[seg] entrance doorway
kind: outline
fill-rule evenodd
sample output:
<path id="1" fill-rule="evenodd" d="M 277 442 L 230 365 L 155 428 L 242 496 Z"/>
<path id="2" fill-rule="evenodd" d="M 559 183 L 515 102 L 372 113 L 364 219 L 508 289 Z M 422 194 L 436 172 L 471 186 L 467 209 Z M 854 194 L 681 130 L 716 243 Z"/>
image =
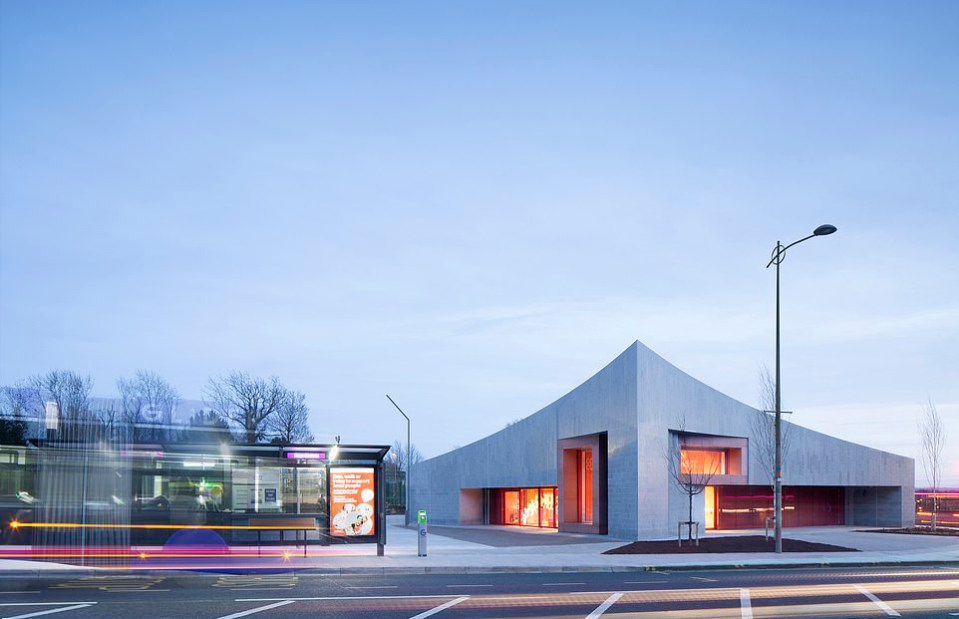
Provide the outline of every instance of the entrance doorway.
<path id="1" fill-rule="evenodd" d="M 607 438 L 605 433 L 590 435 L 560 440 L 558 445 L 560 478 L 559 499 L 559 531 L 583 533 L 606 534 L 608 530 L 607 515 Z"/>

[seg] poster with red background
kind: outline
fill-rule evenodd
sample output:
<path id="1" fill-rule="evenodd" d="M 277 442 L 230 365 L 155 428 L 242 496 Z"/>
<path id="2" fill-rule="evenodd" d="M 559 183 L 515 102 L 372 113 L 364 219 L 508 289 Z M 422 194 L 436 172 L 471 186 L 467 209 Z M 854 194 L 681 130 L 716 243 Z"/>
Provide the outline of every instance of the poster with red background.
<path id="1" fill-rule="evenodd" d="M 330 495 L 331 535 L 336 536 L 362 536 L 375 534 L 375 502 L 374 468 L 336 467 L 330 469 Z"/>

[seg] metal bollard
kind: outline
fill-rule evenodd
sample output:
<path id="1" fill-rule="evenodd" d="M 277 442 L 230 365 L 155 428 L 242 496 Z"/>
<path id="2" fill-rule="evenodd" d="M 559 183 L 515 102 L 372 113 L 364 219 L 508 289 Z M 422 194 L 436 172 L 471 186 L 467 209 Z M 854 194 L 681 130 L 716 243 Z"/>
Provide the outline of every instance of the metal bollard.
<path id="1" fill-rule="evenodd" d="M 423 557 L 427 556 L 427 514 L 426 510 L 419 510 L 417 515 L 418 525 L 418 556 Z"/>

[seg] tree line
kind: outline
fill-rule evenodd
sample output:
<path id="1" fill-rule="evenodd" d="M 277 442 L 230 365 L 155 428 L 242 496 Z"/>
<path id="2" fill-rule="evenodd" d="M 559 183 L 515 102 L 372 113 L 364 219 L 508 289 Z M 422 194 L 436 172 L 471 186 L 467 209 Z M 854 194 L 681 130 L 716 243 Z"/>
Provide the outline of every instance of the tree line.
<path id="1" fill-rule="evenodd" d="M 304 393 L 286 387 L 275 375 L 264 379 L 238 370 L 223 376 L 210 378 L 204 390 L 204 407 L 179 424 L 173 422 L 173 414 L 181 400 L 176 388 L 156 372 L 139 370 L 132 377 L 117 379 L 116 386 L 119 397 L 106 400 L 92 397 L 94 383 L 90 377 L 70 370 L 52 370 L 22 380 L 0 391 L 0 442 L 21 442 L 29 438 L 53 438 L 65 441 L 83 441 L 109 439 L 133 442 L 168 441 L 184 442 L 313 443 L 314 438 L 309 426 L 309 410 Z"/>

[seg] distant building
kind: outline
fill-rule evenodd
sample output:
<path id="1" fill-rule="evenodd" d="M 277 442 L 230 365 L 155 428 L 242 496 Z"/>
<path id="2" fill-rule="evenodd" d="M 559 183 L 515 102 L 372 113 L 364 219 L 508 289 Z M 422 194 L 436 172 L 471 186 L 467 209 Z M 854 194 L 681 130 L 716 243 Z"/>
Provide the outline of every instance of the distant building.
<path id="1" fill-rule="evenodd" d="M 758 455 L 766 447 L 759 431 L 764 413 L 735 400 L 690 377 L 637 341 L 589 380 L 540 411 L 474 443 L 415 465 L 412 477 L 412 509 L 428 509 L 430 521 L 439 524 L 507 524 L 554 527 L 561 531 L 596 533 L 627 539 L 652 539 L 676 536 L 678 522 L 688 520 L 689 497 L 671 480 L 670 467 L 689 473 L 711 473 L 703 492 L 694 496 L 693 519 L 709 529 L 762 528 L 773 512 L 771 476 Z M 915 518 L 913 459 L 865 447 L 785 422 L 790 444 L 784 464 L 784 526 L 831 525 L 910 526 Z"/>

